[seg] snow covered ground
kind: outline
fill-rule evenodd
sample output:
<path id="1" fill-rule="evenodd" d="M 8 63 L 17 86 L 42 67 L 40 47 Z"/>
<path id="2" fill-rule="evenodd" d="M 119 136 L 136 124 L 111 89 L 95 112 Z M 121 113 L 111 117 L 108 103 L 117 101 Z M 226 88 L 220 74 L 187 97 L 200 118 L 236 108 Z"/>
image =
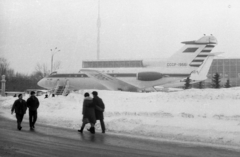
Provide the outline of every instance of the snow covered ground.
<path id="1" fill-rule="evenodd" d="M 111 91 L 99 91 L 99 95 L 104 101 L 106 107 L 105 114 L 105 120 L 107 132 L 111 132 L 132 135 L 136 135 L 150 138 L 186 141 L 206 143 L 231 146 L 240 146 L 240 88 L 231 88 L 229 89 L 192 89 L 175 92 L 138 93 Z M 39 96 L 40 106 L 38 113 L 39 119 L 38 123 L 76 129 L 80 128 L 82 116 L 81 114 L 82 110 L 83 94 L 86 92 L 92 92 L 92 89 L 69 94 L 67 97 L 61 96 L 45 99 Z M 0 97 L 0 108 L 6 117 L 11 118 L 15 118 L 10 113 L 11 106 L 16 98 L 10 97 Z M 100 131 L 99 121 L 96 126 L 97 132 Z M 27 121 L 28 115 L 25 116 L 25 121 Z M 27 99 L 28 95 L 23 98 Z"/>

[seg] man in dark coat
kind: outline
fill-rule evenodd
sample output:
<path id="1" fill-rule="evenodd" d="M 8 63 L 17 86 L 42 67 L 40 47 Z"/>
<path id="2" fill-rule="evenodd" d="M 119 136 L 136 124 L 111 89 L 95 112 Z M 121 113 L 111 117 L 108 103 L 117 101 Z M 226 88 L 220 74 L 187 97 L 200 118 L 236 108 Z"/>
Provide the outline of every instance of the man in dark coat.
<path id="1" fill-rule="evenodd" d="M 22 99 L 22 94 L 20 94 L 19 93 L 18 98 L 14 103 L 11 110 L 12 115 L 15 110 L 17 122 L 17 126 L 18 130 L 21 130 L 22 129 L 21 124 L 22 121 L 25 113 L 26 113 L 27 107 L 26 101 Z"/>
<path id="2" fill-rule="evenodd" d="M 92 92 L 93 96 L 93 103 L 95 107 L 95 110 L 96 120 L 100 120 L 101 127 L 102 131 L 102 133 L 105 133 L 105 131 L 104 117 L 103 113 L 105 109 L 105 106 L 101 98 L 98 97 L 98 93 L 95 91 Z"/>
<path id="3" fill-rule="evenodd" d="M 27 106 L 29 109 L 29 120 L 30 130 L 33 130 L 35 127 L 35 123 L 37 120 L 37 110 L 39 106 L 39 102 L 37 97 L 35 96 L 35 92 L 33 91 L 32 90 L 31 95 L 28 99 L 27 102 Z"/>

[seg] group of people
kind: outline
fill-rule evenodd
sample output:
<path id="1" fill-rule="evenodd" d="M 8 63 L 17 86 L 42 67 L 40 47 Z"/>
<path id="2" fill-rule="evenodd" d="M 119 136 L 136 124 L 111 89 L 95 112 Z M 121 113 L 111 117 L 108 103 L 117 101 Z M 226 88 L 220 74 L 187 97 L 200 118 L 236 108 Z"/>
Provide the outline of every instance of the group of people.
<path id="1" fill-rule="evenodd" d="M 29 111 L 29 120 L 30 130 L 34 130 L 36 121 L 37 121 L 37 110 L 39 106 L 39 102 L 37 96 L 36 98 L 35 93 L 33 90 L 30 94 L 31 96 L 27 99 L 27 103 L 22 97 L 22 94 L 20 94 L 19 93 L 18 98 L 14 103 L 12 107 L 11 112 L 13 114 L 15 110 L 17 121 L 17 126 L 18 130 L 21 130 L 22 128 L 21 124 L 25 113 L 26 113 L 27 107 Z"/>
<path id="2" fill-rule="evenodd" d="M 103 113 L 105 109 L 105 105 L 100 97 L 98 97 L 98 93 L 95 91 L 92 92 L 93 97 L 94 98 L 90 97 L 89 93 L 85 93 L 84 96 L 83 106 L 82 111 L 83 116 L 82 121 L 82 125 L 80 129 L 78 132 L 82 133 L 86 124 L 90 123 L 91 127 L 87 130 L 93 134 L 95 134 L 95 125 L 97 120 L 99 120 L 101 125 L 102 133 L 106 133 L 105 132 L 104 116 Z M 37 110 L 39 107 L 39 101 L 37 97 L 35 96 L 35 92 L 33 91 L 29 94 L 31 95 L 26 101 L 22 98 L 22 94 L 19 94 L 17 99 L 14 103 L 12 107 L 11 112 L 13 114 L 15 110 L 15 114 L 16 112 L 17 126 L 18 130 L 21 130 L 22 128 L 21 124 L 25 113 L 26 113 L 27 107 L 29 111 L 29 122 L 30 130 L 34 130 L 35 128 L 35 124 L 37 120 Z"/>
<path id="3" fill-rule="evenodd" d="M 95 91 L 92 92 L 93 98 L 90 97 L 89 93 L 85 93 L 84 96 L 83 107 L 82 112 L 83 116 L 82 121 L 82 125 L 80 129 L 78 132 L 82 133 L 86 124 L 89 123 L 90 123 L 91 127 L 88 129 L 87 130 L 91 132 L 93 135 L 95 132 L 95 126 L 96 120 L 99 120 L 101 125 L 102 133 L 106 133 L 105 132 L 104 116 L 103 113 L 105 109 L 105 106 L 101 98 L 99 96 L 98 98 L 98 93 Z"/>

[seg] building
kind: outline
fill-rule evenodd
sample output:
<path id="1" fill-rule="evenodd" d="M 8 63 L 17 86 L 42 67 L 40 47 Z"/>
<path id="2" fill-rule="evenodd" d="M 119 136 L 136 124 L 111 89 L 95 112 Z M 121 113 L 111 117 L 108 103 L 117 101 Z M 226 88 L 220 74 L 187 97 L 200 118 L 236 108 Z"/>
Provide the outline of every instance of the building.
<path id="1" fill-rule="evenodd" d="M 208 78 L 205 82 L 205 85 L 209 87 L 212 82 L 212 77 L 217 73 L 220 75 L 221 79 L 221 86 L 225 86 L 224 85 L 229 78 L 230 82 L 230 83 L 232 87 L 240 86 L 240 58 L 216 58 L 218 59 L 214 59 L 208 73 Z"/>
<path id="2" fill-rule="evenodd" d="M 128 68 L 139 67 L 143 67 L 143 63 L 142 60 L 105 60 L 107 61 L 102 60 L 100 61 L 83 61 L 82 63 L 82 67 L 85 68 Z"/>

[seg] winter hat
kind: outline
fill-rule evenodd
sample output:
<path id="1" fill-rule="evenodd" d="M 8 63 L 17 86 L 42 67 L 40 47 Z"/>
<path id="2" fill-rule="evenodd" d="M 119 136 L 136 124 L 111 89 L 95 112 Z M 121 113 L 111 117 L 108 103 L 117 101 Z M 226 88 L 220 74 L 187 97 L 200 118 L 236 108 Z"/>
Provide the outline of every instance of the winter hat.
<path id="1" fill-rule="evenodd" d="M 91 93 L 95 96 L 97 96 L 99 94 L 95 91 L 94 91 Z"/>

